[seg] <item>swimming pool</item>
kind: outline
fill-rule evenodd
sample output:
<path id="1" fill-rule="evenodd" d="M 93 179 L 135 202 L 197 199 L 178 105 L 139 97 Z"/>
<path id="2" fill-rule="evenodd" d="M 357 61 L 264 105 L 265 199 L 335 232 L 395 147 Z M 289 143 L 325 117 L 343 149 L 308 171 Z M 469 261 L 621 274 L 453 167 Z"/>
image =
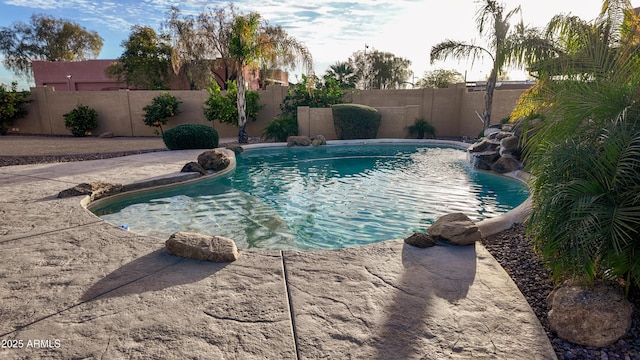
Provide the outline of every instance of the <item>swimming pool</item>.
<path id="1" fill-rule="evenodd" d="M 471 170 L 465 150 L 440 146 L 390 144 L 334 146 L 261 148 L 247 151 L 237 156 L 237 168 L 227 176 L 177 187 L 103 201 L 91 210 L 103 219 L 117 225 L 125 225 L 136 233 L 164 238 L 180 230 L 228 237 L 234 240 L 239 248 L 288 249 L 312 250 L 348 247 L 408 236 L 415 232 L 423 232 L 439 217 L 447 213 L 462 212 L 477 221 L 497 216 L 518 206 L 528 197 L 528 189 L 520 182 L 497 175 Z"/>

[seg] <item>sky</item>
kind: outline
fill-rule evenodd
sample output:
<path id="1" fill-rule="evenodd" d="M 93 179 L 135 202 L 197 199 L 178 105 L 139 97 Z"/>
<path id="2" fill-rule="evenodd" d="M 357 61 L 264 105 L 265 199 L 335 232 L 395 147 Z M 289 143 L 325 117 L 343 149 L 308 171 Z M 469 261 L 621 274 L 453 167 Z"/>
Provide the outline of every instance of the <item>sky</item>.
<path id="1" fill-rule="evenodd" d="M 475 0 L 354 0 L 312 1 L 288 0 L 234 0 L 234 4 L 240 12 L 256 11 L 272 25 L 281 25 L 287 32 L 308 47 L 314 59 L 314 72 L 321 77 L 329 66 L 339 61 L 346 61 L 353 53 L 364 49 L 388 52 L 410 60 L 414 78 L 408 80 L 413 83 L 427 71 L 438 69 L 458 70 L 468 81 L 485 80 L 491 67 L 489 61 L 453 60 L 430 63 L 429 52 L 432 46 L 447 39 L 484 44 L 477 31 L 475 16 L 479 3 Z M 97 31 L 104 40 L 104 45 L 98 59 L 115 59 L 123 53 L 122 41 L 128 39 L 132 25 L 151 26 L 158 31 L 171 5 L 177 6 L 185 13 L 198 13 L 210 7 L 227 7 L 229 1 L 173 0 L 130 0 L 126 1 L 76 0 L 0 0 L 0 27 L 10 27 L 16 22 L 28 22 L 32 14 L 43 14 L 75 22 L 89 30 Z M 603 0 L 502 0 L 508 11 L 521 5 L 522 15 L 513 18 L 518 21 L 522 20 L 527 25 L 542 28 L 556 14 L 573 14 L 585 20 L 593 20 L 600 12 Z M 0 83 L 8 84 L 18 80 L 21 88 L 33 87 L 33 82 L 17 77 L 0 64 Z M 514 69 L 509 74 L 510 80 L 524 80 L 528 77 L 525 71 Z M 290 70 L 290 81 L 297 82 L 301 69 Z M 640 0 L 631 0 L 633 7 L 640 7 Z"/>

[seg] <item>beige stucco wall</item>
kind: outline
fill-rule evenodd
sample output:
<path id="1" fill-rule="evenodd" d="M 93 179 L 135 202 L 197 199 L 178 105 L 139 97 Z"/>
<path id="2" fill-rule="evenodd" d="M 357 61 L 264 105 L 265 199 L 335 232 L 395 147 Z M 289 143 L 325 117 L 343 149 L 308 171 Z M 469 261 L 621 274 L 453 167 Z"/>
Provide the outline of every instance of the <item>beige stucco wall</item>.
<path id="1" fill-rule="evenodd" d="M 458 84 L 445 89 L 373 90 L 359 90 L 345 95 L 345 101 L 376 107 L 382 114 L 382 123 L 378 134 L 379 138 L 403 138 L 407 136 L 407 127 L 418 118 L 425 118 L 434 124 L 437 137 L 476 137 L 482 128 L 482 123 L 475 112 L 482 114 L 484 107 L 484 91 L 468 91 L 464 84 Z M 93 133 L 113 132 L 117 136 L 154 136 L 154 129 L 143 124 L 143 108 L 159 95 L 159 91 L 56 91 L 49 87 L 32 87 L 27 117 L 16 121 L 12 127 L 13 132 L 28 134 L 70 135 L 70 131 L 64 127 L 64 115 L 80 103 L 98 110 L 98 127 Z M 222 137 L 237 137 L 237 127 L 217 122 L 211 124 L 203 116 L 204 101 L 209 97 L 206 91 L 195 91 L 181 90 L 172 92 L 181 102 L 181 114 L 169 120 L 165 130 L 182 123 L 194 123 L 212 125 Z M 261 136 L 266 125 L 280 113 L 280 106 L 289 88 L 281 86 L 272 86 L 258 92 L 264 108 L 259 113 L 257 121 L 248 123 L 249 136 Z M 299 135 L 315 136 L 321 134 L 330 139 L 336 139 L 330 108 L 300 108 L 299 113 Z M 496 123 L 510 113 L 524 89 L 498 90 L 494 94 L 492 123 Z"/>

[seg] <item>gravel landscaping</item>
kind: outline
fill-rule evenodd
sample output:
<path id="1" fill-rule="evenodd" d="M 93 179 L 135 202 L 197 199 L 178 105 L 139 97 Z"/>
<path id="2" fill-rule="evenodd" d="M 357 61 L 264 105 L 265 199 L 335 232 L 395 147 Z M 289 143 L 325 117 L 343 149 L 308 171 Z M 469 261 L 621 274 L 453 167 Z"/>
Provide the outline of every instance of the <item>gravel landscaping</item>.
<path id="1" fill-rule="evenodd" d="M 517 285 L 538 317 L 549 337 L 559 359 L 640 359 L 640 315 L 638 311 L 640 304 L 640 291 L 633 289 L 630 299 L 634 306 L 632 327 L 624 337 L 608 347 L 597 348 L 580 346 L 564 341 L 551 332 L 548 325 L 546 298 L 553 288 L 549 273 L 534 253 L 530 244 L 528 243 L 523 225 L 516 225 L 510 229 L 482 240 L 483 244 L 507 272 Z"/>

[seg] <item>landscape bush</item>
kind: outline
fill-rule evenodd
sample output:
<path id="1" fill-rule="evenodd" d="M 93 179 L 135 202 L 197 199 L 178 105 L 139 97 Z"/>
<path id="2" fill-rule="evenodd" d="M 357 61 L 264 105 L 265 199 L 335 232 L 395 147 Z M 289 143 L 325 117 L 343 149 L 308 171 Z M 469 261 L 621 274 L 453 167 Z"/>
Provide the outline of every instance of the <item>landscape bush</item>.
<path id="1" fill-rule="evenodd" d="M 26 103 L 31 102 L 25 98 L 31 93 L 27 91 L 17 91 L 17 82 L 13 82 L 9 88 L 4 85 L 6 84 L 0 84 L 0 135 L 6 135 L 8 132 L 8 127 L 12 125 L 14 120 L 21 118 L 27 115 L 27 110 L 22 106 Z"/>
<path id="2" fill-rule="evenodd" d="M 84 137 L 86 133 L 95 129 L 98 124 L 98 114 L 96 110 L 84 105 L 80 104 L 68 113 L 64 114 L 63 116 L 65 120 L 65 127 L 71 130 L 73 136 L 80 137 Z"/>
<path id="3" fill-rule="evenodd" d="M 381 120 L 381 114 L 374 108 L 368 106 L 357 104 L 337 104 L 332 107 L 333 120 L 337 137 L 341 140 L 352 139 L 374 139 L 377 135 Z"/>
<path id="4" fill-rule="evenodd" d="M 434 126 L 424 118 L 419 118 L 415 120 L 414 124 L 410 125 L 408 128 L 409 135 L 417 135 L 417 139 L 424 139 L 425 135 L 429 138 L 434 138 L 436 130 Z"/>
<path id="5" fill-rule="evenodd" d="M 164 132 L 162 137 L 164 142 L 168 149 L 172 150 L 193 149 L 210 149 L 218 147 L 219 139 L 219 133 L 214 129 L 212 127 L 200 124 L 181 124 Z"/>
<path id="6" fill-rule="evenodd" d="M 282 113 L 268 124 L 265 128 L 262 135 L 264 139 L 269 140 L 273 140 L 277 142 L 286 142 L 289 136 L 294 136 L 298 135 L 298 129 L 297 116 L 295 116 L 291 113 Z"/>
<path id="7" fill-rule="evenodd" d="M 170 117 L 180 114 L 179 104 L 180 106 L 180 101 L 173 95 L 167 91 L 163 91 L 151 101 L 153 102 L 143 108 L 144 114 L 143 122 L 148 126 L 160 128 L 160 133 L 163 134 L 162 125 L 166 125 Z"/>

